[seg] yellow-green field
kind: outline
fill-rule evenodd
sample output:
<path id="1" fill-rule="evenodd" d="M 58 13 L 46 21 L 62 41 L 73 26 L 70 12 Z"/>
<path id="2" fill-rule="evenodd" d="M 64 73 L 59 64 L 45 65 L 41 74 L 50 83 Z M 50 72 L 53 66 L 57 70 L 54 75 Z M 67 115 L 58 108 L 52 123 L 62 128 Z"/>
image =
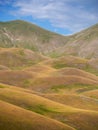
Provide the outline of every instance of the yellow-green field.
<path id="1" fill-rule="evenodd" d="M 1 48 L 0 55 L 0 130 L 98 130 L 98 78 L 96 74 L 86 70 L 88 65 L 89 59 L 85 59 L 73 56 L 66 57 L 62 57 L 55 59 L 38 54 L 22 48 L 20 49 L 13 48 L 7 49 Z"/>

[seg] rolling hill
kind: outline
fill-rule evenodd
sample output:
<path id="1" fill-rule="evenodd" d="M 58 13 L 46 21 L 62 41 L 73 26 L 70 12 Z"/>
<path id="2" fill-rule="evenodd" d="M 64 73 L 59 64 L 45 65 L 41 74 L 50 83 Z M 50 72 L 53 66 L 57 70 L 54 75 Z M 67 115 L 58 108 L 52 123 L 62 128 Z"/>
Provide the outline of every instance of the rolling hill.
<path id="1" fill-rule="evenodd" d="M 92 130 L 92 129 L 97 130 L 98 128 L 97 122 L 98 118 L 98 112 L 96 111 L 89 110 L 79 109 L 66 105 L 61 104 L 50 100 L 42 97 L 38 95 L 33 94 L 33 93 L 31 94 L 27 92 L 23 92 L 18 89 L 16 90 L 17 89 L 12 90 L 12 88 L 8 86 L 2 84 L 0 90 L 0 99 L 7 102 L 25 109 L 31 111 L 31 112 L 35 112 L 41 115 L 43 115 L 49 118 L 52 118 L 56 120 L 61 122 L 66 125 L 66 124 L 69 125 L 69 129 L 71 129 L 73 127 L 77 129 Z M 13 109 L 13 107 L 10 108 Z M 78 120 L 78 125 L 77 123 Z M 87 123 L 88 125 L 85 124 Z M 81 122 L 82 120 L 82 124 Z M 67 127 L 66 129 L 68 129 Z M 97 107 L 97 104 L 96 105 Z M 18 117 L 18 114 L 17 115 Z"/>
<path id="2" fill-rule="evenodd" d="M 98 24 L 95 25 L 91 27 L 76 34 L 69 36 L 69 40 L 67 42 L 63 47 L 57 48 L 54 52 L 55 54 L 62 55 L 70 55 L 77 56 L 90 59 L 95 58 L 95 59 L 98 58 L 98 50 L 97 52 L 98 48 Z"/>
<path id="3" fill-rule="evenodd" d="M 51 32 L 26 21 L 18 20 L 13 21 L 5 22 L 0 22 L 0 130 L 98 130 L 98 24 L 91 27 L 78 33 L 68 36 L 64 36 Z"/>
<path id="4" fill-rule="evenodd" d="M 40 130 L 49 130 L 47 129 L 56 130 L 75 130 L 75 129 L 67 125 L 63 125 L 65 124 L 59 122 L 52 119 L 47 118 L 38 114 L 29 111 L 16 106 L 2 101 L 0 101 L 0 129 L 5 130 L 37 130 L 35 129 Z"/>
<path id="5" fill-rule="evenodd" d="M 0 47 L 10 48 L 11 47 L 20 47 L 40 52 L 52 57 L 56 57 L 64 55 L 71 55 L 88 58 L 90 59 L 93 58 L 97 58 L 98 56 L 98 34 L 98 24 L 95 25 L 91 27 L 76 34 L 75 34 L 68 36 L 63 36 L 46 30 L 31 23 L 24 21 L 20 20 L 16 20 L 14 21 L 4 22 L 0 22 Z"/>
<path id="6" fill-rule="evenodd" d="M 65 41 L 65 38 L 62 36 L 55 33 L 50 32 L 39 27 L 33 24 L 26 22 L 27 21 L 15 20 L 17 21 L 5 22 L 0 22 L 0 46 L 2 47 L 6 47 L 4 48 L 9 47 L 7 48 L 13 47 L 17 47 L 21 48 L 20 47 L 33 50 L 33 51 L 46 52 L 53 50 L 58 47 L 60 42 L 61 42 L 61 45 L 63 45 Z"/>

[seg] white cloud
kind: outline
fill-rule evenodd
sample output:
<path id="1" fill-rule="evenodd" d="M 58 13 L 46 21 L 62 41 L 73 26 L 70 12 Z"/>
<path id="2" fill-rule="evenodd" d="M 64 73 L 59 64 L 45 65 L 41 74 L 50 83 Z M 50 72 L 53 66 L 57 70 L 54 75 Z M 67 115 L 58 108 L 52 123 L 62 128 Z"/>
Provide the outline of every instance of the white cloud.
<path id="1" fill-rule="evenodd" d="M 53 27 L 69 29 L 68 30 L 73 33 L 79 31 L 84 28 L 89 26 L 97 22 L 98 22 L 98 18 L 96 10 L 93 4 L 91 6 L 92 2 L 96 2 L 96 0 L 90 0 L 92 1 L 91 4 L 89 0 L 87 0 L 85 3 L 85 0 L 51 0 L 17 0 L 14 4 L 13 6 L 17 7 L 17 11 L 14 12 L 14 14 L 22 16 L 31 16 L 36 19 L 45 19 L 49 20 L 49 21 Z"/>

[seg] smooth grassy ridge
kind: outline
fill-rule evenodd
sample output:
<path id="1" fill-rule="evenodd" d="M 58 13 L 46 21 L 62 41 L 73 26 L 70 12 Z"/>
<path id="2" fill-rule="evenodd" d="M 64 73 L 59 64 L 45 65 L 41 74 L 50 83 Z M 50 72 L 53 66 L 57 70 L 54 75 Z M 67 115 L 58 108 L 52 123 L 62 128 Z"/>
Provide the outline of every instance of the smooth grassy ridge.
<path id="1" fill-rule="evenodd" d="M 68 93 L 66 94 L 42 94 L 40 95 L 46 98 L 51 99 L 53 101 L 54 101 L 67 105 L 77 108 L 88 110 L 93 110 L 98 111 L 98 101 L 94 99 L 93 98 L 90 98 L 81 94 L 81 95 L 74 94 L 70 94 L 70 91 L 68 95 Z M 91 96 L 93 97 L 95 95 Z M 89 91 L 88 92 L 89 94 Z"/>
<path id="2" fill-rule="evenodd" d="M 23 70 L 17 70 L 19 71 L 13 70 L 14 71 L 8 70 L 6 70 L 0 71 L 0 82 L 2 83 L 11 84 L 9 85 L 14 85 L 27 88 L 36 90 L 37 91 L 48 91 L 49 88 L 54 88 L 52 87 L 57 86 L 57 90 L 59 85 L 61 89 L 65 84 L 65 89 L 67 84 L 70 89 L 70 87 L 69 85 L 79 86 L 75 84 L 83 84 L 83 86 L 93 85 L 98 84 L 98 77 L 93 74 L 83 71 L 79 69 L 68 67 L 61 69 L 57 70 L 49 66 L 43 62 L 41 62 L 37 64 L 29 67 L 23 68 Z M 15 49 L 16 48 L 10 50 L 14 52 L 13 53 L 21 53 L 21 55 L 25 55 L 23 54 L 24 52 L 24 50 L 20 50 L 23 51 L 23 52 L 19 52 L 19 49 Z M 27 56 L 32 59 L 32 55 L 30 50 L 30 54 Z M 7 51 L 8 51 L 8 49 L 4 49 Z M 27 51 L 24 53 L 28 53 L 28 51 Z M 15 50 L 15 52 L 13 51 Z M 82 91 L 81 89 L 80 91 Z M 84 87 L 83 88 L 84 90 Z"/>
<path id="3" fill-rule="evenodd" d="M 51 92 L 52 93 L 60 93 L 64 94 L 65 93 L 66 94 L 67 93 L 71 94 L 69 93 L 76 94 L 81 94 L 85 92 L 87 92 L 91 90 L 98 89 L 98 85 L 95 85 L 91 84 L 93 85 L 88 84 L 74 83 L 76 84 L 71 84 L 65 85 L 67 84 L 63 85 L 62 84 L 60 85 L 55 85 L 50 88 L 47 92 L 47 93 Z"/>
<path id="4" fill-rule="evenodd" d="M 16 86 L 22 86 L 26 87 L 30 85 L 29 79 L 32 79 L 36 76 L 35 73 L 32 73 L 25 71 L 13 70 L 15 71 L 11 70 L 9 71 L 0 71 L 0 82 L 3 83 Z"/>
<path id="5" fill-rule="evenodd" d="M 52 119 L 47 118 L 38 114 L 29 111 L 16 106 L 2 101 L 0 99 L 0 129 L 3 130 L 51 130 L 49 129 L 54 130 L 75 130 L 75 129 L 67 125 L 63 125 L 65 124 L 59 122 Z"/>
<path id="6" fill-rule="evenodd" d="M 41 55 L 41 54 L 31 51 L 27 49 L 19 48 L 0 48 L 0 65 L 7 67 L 11 69 L 22 69 L 26 67 L 34 65 L 42 61 L 47 59 L 46 57 Z"/>
<path id="7" fill-rule="evenodd" d="M 86 87 L 86 86 L 90 85 L 93 86 L 92 85 L 96 86 L 97 89 L 97 85 L 98 83 L 97 78 L 94 78 L 97 76 L 93 77 L 95 76 L 86 77 L 78 76 L 78 72 L 77 75 L 64 75 L 66 76 L 57 73 L 57 74 L 56 76 L 56 71 L 54 69 L 50 69 L 49 67 L 49 70 L 38 73 L 39 72 L 35 72 L 24 70 L 25 71 L 21 70 L 15 71 L 17 70 L 11 71 L 13 70 L 7 71 L 9 70 L 5 71 L 0 71 L 0 82 L 3 83 L 16 86 L 20 86 L 21 87 L 30 89 L 35 90 L 41 92 L 45 92 L 43 91 L 47 92 L 49 88 L 50 89 L 53 90 L 53 88 L 59 89 L 57 88 L 59 87 L 57 86 L 61 86 L 61 87 L 58 88 L 60 88 L 62 89 L 62 86 L 66 86 L 65 87 L 65 89 L 67 88 L 71 88 L 70 86 L 74 85 L 75 88 L 79 86 L 81 85 L 82 88 L 82 85 L 85 86 L 86 88 L 90 88 L 92 87 Z M 76 84 L 76 87 L 75 86 Z M 57 87 L 54 87 L 55 86 Z"/>
<path id="8" fill-rule="evenodd" d="M 92 65 L 91 60 L 83 58 L 82 58 L 75 56 L 68 55 L 66 56 L 61 56 L 61 57 L 50 60 L 47 60 L 45 63 L 45 64 L 50 66 L 54 68 L 59 70 L 60 69 L 68 67 L 79 69 L 83 70 L 87 72 L 94 73 L 92 74 L 98 75 L 98 71 L 97 70 L 95 66 L 94 68 L 94 64 L 92 67 L 91 63 Z"/>
<path id="9" fill-rule="evenodd" d="M 37 64 L 30 67 L 25 68 L 24 70 L 30 72 L 36 73 L 37 77 L 46 77 L 50 75 L 55 75 L 55 71 L 57 70 L 49 66 L 43 64 L 43 62 L 41 62 Z"/>
<path id="10" fill-rule="evenodd" d="M 95 90 L 91 90 L 83 93 L 83 95 L 93 98 L 98 99 L 98 89 L 93 89 Z"/>
<path id="11" fill-rule="evenodd" d="M 7 87 L 8 88 L 1 88 L 0 91 L 0 99 L 2 100 L 13 104 L 34 112 L 38 113 L 45 116 L 50 117 L 64 123 L 69 125 L 77 129 L 82 130 L 80 129 L 87 130 L 97 130 L 98 128 L 97 119 L 98 121 L 98 112 L 94 111 L 86 110 L 82 109 L 78 109 L 65 105 L 55 102 L 52 101 L 41 97 L 42 96 L 37 96 L 37 95 L 24 92 L 20 91 L 19 89 L 17 90 L 12 89 Z"/>
<path id="12" fill-rule="evenodd" d="M 97 89 L 98 82 L 94 80 L 91 80 L 91 79 L 79 76 L 70 75 L 68 76 L 52 76 L 44 77 L 36 78 L 32 83 L 32 89 L 40 92 L 53 92 L 50 90 L 57 89 L 62 89 L 63 86 L 63 89 L 68 89 L 76 87 L 74 88 L 80 88 L 79 86 L 83 87 L 84 86 L 89 89 L 90 88 L 92 88 L 87 86 L 92 86 L 93 89 L 93 85 L 97 85 L 96 86 Z"/>
<path id="13" fill-rule="evenodd" d="M 70 67 L 66 67 L 66 68 L 61 69 L 57 71 L 59 73 L 66 76 L 67 75 L 73 75 L 85 77 L 93 80 L 98 81 L 98 77 L 97 76 L 93 74 L 80 69 Z"/>
<path id="14" fill-rule="evenodd" d="M 0 82 L 12 85 L 21 86 L 19 87 L 24 87 L 40 91 L 42 90 L 42 91 L 48 88 L 48 87 L 57 86 L 69 85 L 76 84 L 86 84 L 84 85 L 93 84 L 97 84 L 98 80 L 98 77 L 93 74 L 86 72 L 82 70 L 70 67 L 66 67 L 62 69 L 57 70 L 49 66 L 49 64 L 45 62 L 46 60 L 34 65 L 29 67 L 27 66 L 26 68 L 22 67 L 22 69 L 25 71 L 20 70 L 16 71 L 6 70 L 0 71 Z M 26 55 L 28 58 L 33 60 L 35 57 L 35 55 L 33 59 L 32 53 L 34 53 L 30 51 L 28 54 L 28 52 L 29 50 L 19 49 L 13 48 L 15 49 L 11 49 L 10 48 L 9 53 L 10 51 L 16 54 L 19 53 L 21 55 Z M 8 52 L 8 49 L 4 49 L 4 51 L 1 47 L 1 52 Z M 78 60 L 77 62 L 81 63 L 80 57 L 79 59 L 78 57 L 79 62 Z M 17 61 L 18 60 L 14 61 L 12 59 L 13 63 L 17 63 Z M 70 61 L 72 61 L 72 56 L 71 59 L 66 59 Z M 2 59 L 7 63 L 7 58 L 6 60 Z M 66 60 L 63 62 L 67 62 Z M 52 60 L 50 60 L 51 62 L 52 62 Z M 87 61 L 85 60 L 84 60 L 85 62 Z M 73 61 L 74 63 L 74 58 Z M 13 59 L 15 60 L 15 58 Z M 61 57 L 60 59 L 62 59 Z M 54 61 L 53 59 L 53 63 Z M 27 54 L 24 54 L 25 53 Z M 10 61 L 9 62 L 10 64 Z M 25 66 L 25 63 L 24 64 Z"/>
<path id="15" fill-rule="evenodd" d="M 52 66 L 57 69 L 64 68 L 65 67 L 69 67 L 67 66 L 72 67 L 81 68 L 85 67 L 88 61 L 88 60 L 81 58 L 73 56 L 63 56 L 59 58 L 58 58 L 53 61 Z"/>

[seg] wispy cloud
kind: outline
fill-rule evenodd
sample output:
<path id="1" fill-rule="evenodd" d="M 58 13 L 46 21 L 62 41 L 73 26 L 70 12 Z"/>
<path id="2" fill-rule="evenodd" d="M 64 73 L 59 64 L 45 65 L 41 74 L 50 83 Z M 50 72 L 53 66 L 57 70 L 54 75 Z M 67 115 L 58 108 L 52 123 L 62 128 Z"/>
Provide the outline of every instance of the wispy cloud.
<path id="1" fill-rule="evenodd" d="M 15 1 L 13 0 L 0 0 L 0 5 L 7 5 L 12 3 L 13 2 Z"/>
<path id="2" fill-rule="evenodd" d="M 15 15 L 26 16 L 31 16 L 36 19 L 39 19 L 48 20 L 51 24 L 54 27 L 66 29 L 73 33 L 79 31 L 84 28 L 89 26 L 97 22 L 98 22 L 98 18 L 97 11 L 98 11 L 96 6 L 97 2 L 97 0 L 78 0 L 43 0 L 16 0 L 18 1 L 14 2 L 13 6 L 17 8 L 16 12 L 15 10 L 14 13 Z"/>

